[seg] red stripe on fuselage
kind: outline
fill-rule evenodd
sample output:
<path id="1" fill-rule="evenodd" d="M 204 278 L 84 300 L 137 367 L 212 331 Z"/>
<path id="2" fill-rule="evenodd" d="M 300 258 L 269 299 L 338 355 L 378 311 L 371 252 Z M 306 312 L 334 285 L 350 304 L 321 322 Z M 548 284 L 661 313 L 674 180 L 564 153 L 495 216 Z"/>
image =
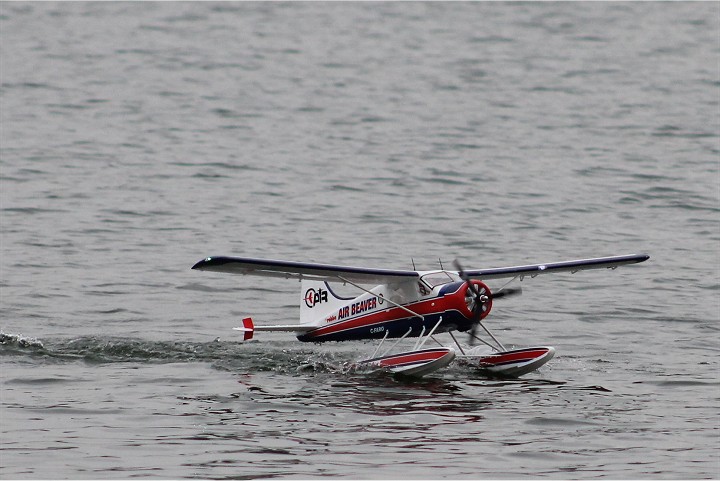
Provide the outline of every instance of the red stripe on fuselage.
<path id="1" fill-rule="evenodd" d="M 342 320 L 335 323 L 320 327 L 305 334 L 310 337 L 319 337 L 357 328 L 368 327 L 382 323 L 405 319 L 412 317 L 407 311 L 398 307 L 394 307 L 386 310 L 367 313 L 351 319 Z M 444 295 L 443 297 L 435 297 L 430 299 L 422 300 L 412 304 L 403 305 L 418 314 L 423 315 L 439 314 L 449 310 L 455 310 L 462 313 L 467 310 L 464 300 L 464 295 L 461 300 L 456 297 L 457 290 L 453 293 Z"/>

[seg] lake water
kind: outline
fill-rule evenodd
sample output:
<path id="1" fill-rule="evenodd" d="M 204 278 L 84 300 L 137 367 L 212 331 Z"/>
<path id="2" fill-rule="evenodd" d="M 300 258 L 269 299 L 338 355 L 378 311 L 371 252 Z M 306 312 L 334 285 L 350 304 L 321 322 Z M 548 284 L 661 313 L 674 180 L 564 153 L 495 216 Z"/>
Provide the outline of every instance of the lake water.
<path id="1" fill-rule="evenodd" d="M 1 422 L 0 477 L 7 478 L 458 478 L 720 478 L 720 173 L 720 3 L 43 3 L 1 2 L 0 7 L 0 304 Z M 302 344 L 282 333 L 261 335 L 245 344 L 231 328 L 249 314 L 259 323 L 295 323 L 300 299 L 297 282 L 191 271 L 192 264 L 208 255 L 231 255 L 402 269 L 433 268 L 457 258 L 468 268 L 497 267 L 647 251 L 651 261 L 625 268 L 524 279 L 524 296 L 496 304 L 488 323 L 507 346 L 554 345 L 558 353 L 551 363 L 519 380 L 494 380 L 457 365 L 418 381 L 344 370 L 343 365 L 373 352 L 375 343 Z"/>

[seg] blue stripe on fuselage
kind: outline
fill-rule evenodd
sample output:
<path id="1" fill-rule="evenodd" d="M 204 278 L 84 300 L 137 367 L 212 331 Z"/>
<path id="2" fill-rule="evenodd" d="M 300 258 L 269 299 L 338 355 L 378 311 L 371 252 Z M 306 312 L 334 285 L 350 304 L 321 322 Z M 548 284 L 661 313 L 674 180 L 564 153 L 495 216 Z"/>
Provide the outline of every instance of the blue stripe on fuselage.
<path id="1" fill-rule="evenodd" d="M 354 340 L 381 339 L 387 334 L 387 338 L 398 338 L 403 336 L 411 329 L 409 337 L 417 337 L 423 334 L 423 327 L 425 328 L 424 335 L 428 334 L 442 316 L 444 322 L 436 328 L 435 333 L 441 333 L 450 330 L 457 330 L 464 331 L 470 328 L 470 321 L 459 312 L 455 310 L 449 310 L 444 312 L 425 315 L 424 320 L 417 317 L 411 317 L 391 320 L 334 332 L 327 334 L 314 335 L 312 330 L 297 336 L 298 340 L 305 342 L 345 341 Z"/>
<path id="2" fill-rule="evenodd" d="M 466 282 L 462 281 L 454 282 L 442 286 L 438 293 L 438 297 L 440 297 L 457 292 L 457 290 Z"/>

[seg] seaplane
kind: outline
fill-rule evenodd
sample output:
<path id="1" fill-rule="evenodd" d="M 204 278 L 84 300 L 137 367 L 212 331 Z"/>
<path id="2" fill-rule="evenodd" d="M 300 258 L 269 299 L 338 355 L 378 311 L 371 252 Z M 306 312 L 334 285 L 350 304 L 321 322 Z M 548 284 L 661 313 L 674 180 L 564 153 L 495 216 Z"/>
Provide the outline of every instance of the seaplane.
<path id="1" fill-rule="evenodd" d="M 507 267 L 465 270 L 456 259 L 453 264 L 454 270 L 439 269 L 427 271 L 356 267 L 326 264 L 228 256 L 206 257 L 191 267 L 196 270 L 296 280 L 300 282 L 300 308 L 299 323 L 279 325 L 256 325 L 252 317 L 244 317 L 241 326 L 235 327 L 245 341 L 252 339 L 255 332 L 274 331 L 294 333 L 300 342 L 352 341 L 371 340 L 379 341 L 374 353 L 368 358 L 352 363 L 352 367 L 386 370 L 396 374 L 420 377 L 436 372 L 456 360 L 496 377 L 518 377 L 535 371 L 553 358 L 556 349 L 549 346 L 506 349 L 485 323 L 495 301 L 521 294 L 521 287 L 509 287 L 513 281 L 549 274 L 606 268 L 610 269 L 643 262 L 650 258 L 646 253 Z M 337 294 L 330 285 L 345 285 L 357 290 L 356 297 L 343 297 Z M 397 345 L 407 338 L 417 338 L 411 349 L 398 351 Z M 503 279 L 505 283 L 493 291 L 485 282 Z M 469 342 L 463 347 L 454 332 L 467 333 Z M 450 336 L 445 344 L 439 340 L 441 333 Z M 431 339 L 438 347 L 424 347 Z M 475 340 L 488 346 L 475 346 Z M 381 352 L 386 343 L 392 344 Z"/>

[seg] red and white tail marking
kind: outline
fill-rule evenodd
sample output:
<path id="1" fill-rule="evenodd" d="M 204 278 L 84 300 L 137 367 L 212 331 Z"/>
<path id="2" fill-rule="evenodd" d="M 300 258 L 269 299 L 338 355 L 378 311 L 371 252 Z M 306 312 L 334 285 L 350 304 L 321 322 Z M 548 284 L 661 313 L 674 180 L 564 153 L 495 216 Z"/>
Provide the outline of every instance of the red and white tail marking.
<path id="1" fill-rule="evenodd" d="M 232 329 L 243 332 L 244 334 L 243 340 L 246 341 L 252 339 L 255 329 L 254 324 L 251 317 L 242 319 L 243 325 L 242 327 L 236 327 Z"/>

